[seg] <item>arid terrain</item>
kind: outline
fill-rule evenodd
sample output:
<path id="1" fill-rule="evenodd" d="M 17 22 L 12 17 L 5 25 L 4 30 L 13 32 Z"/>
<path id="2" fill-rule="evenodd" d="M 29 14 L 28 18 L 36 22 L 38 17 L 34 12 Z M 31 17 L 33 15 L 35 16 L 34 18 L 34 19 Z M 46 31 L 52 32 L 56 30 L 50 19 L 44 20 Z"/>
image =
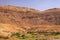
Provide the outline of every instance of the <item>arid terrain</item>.
<path id="1" fill-rule="evenodd" d="M 35 9 L 24 7 L 20 7 L 8 5 L 9 6 L 0 6 L 0 36 L 5 37 L 15 33 L 19 33 L 26 34 L 28 32 L 49 32 L 47 31 L 52 32 L 60 32 L 60 8 L 55 8 L 49 9 L 42 11 L 37 10 Z"/>

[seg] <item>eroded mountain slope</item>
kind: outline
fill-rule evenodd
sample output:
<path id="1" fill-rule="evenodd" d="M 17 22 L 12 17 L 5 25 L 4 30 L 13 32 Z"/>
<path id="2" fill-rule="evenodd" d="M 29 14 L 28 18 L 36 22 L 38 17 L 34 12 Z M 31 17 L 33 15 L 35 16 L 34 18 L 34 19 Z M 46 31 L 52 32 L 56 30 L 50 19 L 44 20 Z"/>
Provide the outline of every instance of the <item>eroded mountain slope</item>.
<path id="1" fill-rule="evenodd" d="M 11 31 L 14 31 L 12 33 L 15 33 L 16 31 L 21 33 L 22 32 L 32 31 L 33 30 L 33 31 L 40 32 L 40 31 L 51 31 L 51 30 L 60 32 L 59 30 L 60 30 L 60 27 L 59 26 L 60 26 L 60 9 L 58 8 L 49 9 L 44 11 L 39 11 L 39 10 L 36 10 L 31 8 L 26 8 L 26 7 L 16 7 L 16 6 L 11 6 L 9 5 L 9 6 L 0 6 L 0 22 L 1 24 L 0 24 L 0 27 L 3 27 L 2 29 L 6 29 L 6 30 L 9 30 L 9 33 L 11 33 Z M 19 30 L 15 30 L 16 28 L 19 28 Z M 6 28 L 4 27 L 6 25 Z M 3 26 L 1 26 L 2 24 Z M 12 25 L 14 25 L 13 27 Z M 20 31 L 22 29 L 22 31 Z M 8 24 L 10 24 L 8 25 Z M 17 27 L 15 28 L 15 27 Z M 9 28 L 7 29 L 7 28 Z M 10 29 L 10 30 L 9 29 Z M 12 30 L 11 29 L 12 29 Z M 3 32 L 3 31 L 2 31 Z"/>

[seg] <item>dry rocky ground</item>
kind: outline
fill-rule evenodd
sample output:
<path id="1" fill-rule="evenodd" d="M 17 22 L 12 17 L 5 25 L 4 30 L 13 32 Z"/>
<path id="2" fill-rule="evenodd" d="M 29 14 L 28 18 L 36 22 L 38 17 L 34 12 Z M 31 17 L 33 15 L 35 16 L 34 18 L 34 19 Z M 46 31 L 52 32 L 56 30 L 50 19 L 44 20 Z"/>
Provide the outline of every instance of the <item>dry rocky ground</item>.
<path id="1" fill-rule="evenodd" d="M 60 8 L 54 8 L 43 11 L 36 10 L 31 8 L 21 7 L 13 6 L 7 5 L 9 6 L 0 6 L 0 36 L 7 36 L 14 33 L 27 33 L 29 31 L 39 32 L 44 31 L 49 31 L 60 32 Z"/>

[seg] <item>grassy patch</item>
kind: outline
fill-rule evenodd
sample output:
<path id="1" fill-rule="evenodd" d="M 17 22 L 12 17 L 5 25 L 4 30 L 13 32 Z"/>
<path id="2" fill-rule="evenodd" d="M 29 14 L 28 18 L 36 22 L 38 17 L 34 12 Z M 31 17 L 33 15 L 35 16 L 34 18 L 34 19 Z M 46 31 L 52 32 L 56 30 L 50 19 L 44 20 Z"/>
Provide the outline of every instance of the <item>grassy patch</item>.
<path id="1" fill-rule="evenodd" d="M 60 39 L 60 35 L 54 35 L 53 37 L 56 39 Z"/>
<path id="2" fill-rule="evenodd" d="M 2 39 L 6 40 L 4 39 L 9 40 L 47 40 L 47 36 L 48 38 L 51 37 L 53 36 L 54 39 L 59 39 L 60 37 L 60 33 L 56 32 L 58 33 L 52 32 L 39 32 L 41 33 L 34 32 L 30 32 L 26 34 L 18 34 L 20 33 L 13 34 L 8 38 L 3 38 Z M 48 37 L 48 36 L 49 36 L 50 37 Z M 1 38 L 0 38 L 0 39 L 1 39 Z"/>

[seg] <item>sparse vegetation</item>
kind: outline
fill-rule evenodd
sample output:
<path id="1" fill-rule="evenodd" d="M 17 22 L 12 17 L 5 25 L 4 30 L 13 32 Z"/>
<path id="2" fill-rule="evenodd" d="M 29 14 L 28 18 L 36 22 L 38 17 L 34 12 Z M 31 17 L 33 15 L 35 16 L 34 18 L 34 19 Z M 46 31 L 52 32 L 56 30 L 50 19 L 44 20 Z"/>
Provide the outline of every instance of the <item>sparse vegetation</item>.
<path id="1" fill-rule="evenodd" d="M 9 37 L 4 38 L 0 38 L 1 39 L 5 40 L 3 39 L 8 40 L 48 40 L 50 38 L 53 39 L 60 39 L 60 33 L 56 32 L 58 34 L 55 34 L 55 32 L 42 32 L 38 33 L 30 32 L 26 34 L 18 34 L 20 33 L 13 34 Z M 48 39 L 47 38 L 48 36 Z"/>

